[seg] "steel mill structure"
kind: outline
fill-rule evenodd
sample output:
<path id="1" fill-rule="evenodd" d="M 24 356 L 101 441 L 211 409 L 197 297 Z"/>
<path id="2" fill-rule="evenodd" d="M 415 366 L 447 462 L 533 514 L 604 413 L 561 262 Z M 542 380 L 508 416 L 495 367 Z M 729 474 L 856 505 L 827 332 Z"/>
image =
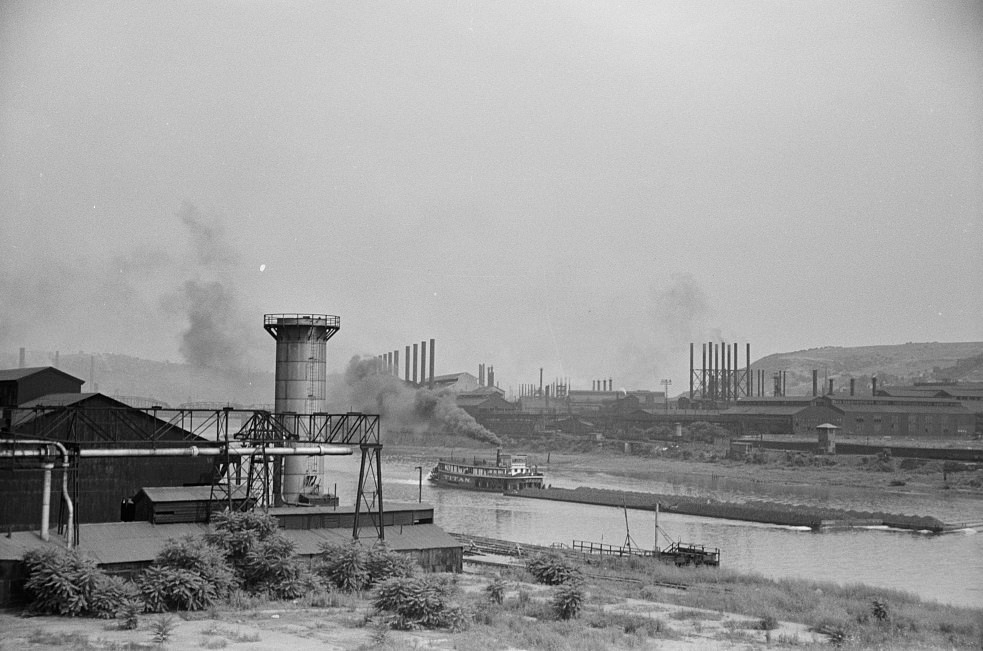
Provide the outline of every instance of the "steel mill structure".
<path id="1" fill-rule="evenodd" d="M 103 394 L 80 392 L 83 381 L 50 367 L 0 371 L 0 483 L 5 497 L 0 504 L 0 525 L 9 531 L 39 529 L 46 533 L 54 523 L 70 545 L 79 539 L 79 523 L 119 521 L 125 502 L 144 486 L 210 486 L 209 504 L 218 509 L 299 504 L 321 491 L 324 455 L 352 455 L 355 444 L 362 452 L 351 537 L 359 538 L 359 524 L 367 518 L 381 539 L 385 539 L 379 415 L 360 413 L 326 414 L 326 343 L 340 328 L 340 317 L 321 314 L 267 314 L 263 326 L 276 339 L 275 404 L 273 413 L 263 409 L 132 407 Z"/>

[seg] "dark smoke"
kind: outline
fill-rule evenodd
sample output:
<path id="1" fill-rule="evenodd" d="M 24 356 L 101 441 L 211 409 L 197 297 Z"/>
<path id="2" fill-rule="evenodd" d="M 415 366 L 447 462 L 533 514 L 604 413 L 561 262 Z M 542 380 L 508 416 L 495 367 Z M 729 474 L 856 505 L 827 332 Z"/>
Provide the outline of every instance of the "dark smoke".
<path id="1" fill-rule="evenodd" d="M 223 226 L 216 218 L 206 219 L 193 204 L 185 201 L 177 215 L 191 237 L 192 251 L 192 277 L 184 280 L 175 295 L 164 301 L 164 305 L 180 311 L 187 324 L 181 335 L 179 350 L 185 361 L 197 367 L 227 372 L 242 372 L 254 366 L 251 354 L 257 339 L 258 326 L 254 317 L 243 305 L 234 281 L 234 273 L 238 256 L 233 246 L 226 240 Z"/>
<path id="2" fill-rule="evenodd" d="M 379 372 L 376 359 L 356 356 L 350 360 L 344 375 L 344 386 L 333 388 L 330 409 L 345 411 L 353 410 L 380 414 L 390 431 L 405 430 L 420 432 L 434 430 L 467 437 L 494 445 L 501 445 L 501 440 L 456 404 L 453 392 L 447 391 L 436 392 L 425 388 L 413 388 L 395 376 Z"/>

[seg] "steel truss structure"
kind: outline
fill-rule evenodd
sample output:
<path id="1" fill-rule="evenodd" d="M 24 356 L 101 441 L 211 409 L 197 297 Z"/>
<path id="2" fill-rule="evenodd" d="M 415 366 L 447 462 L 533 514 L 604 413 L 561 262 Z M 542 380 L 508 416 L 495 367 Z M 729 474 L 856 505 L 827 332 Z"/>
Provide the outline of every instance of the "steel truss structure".
<path id="1" fill-rule="evenodd" d="M 179 448 L 209 450 L 214 460 L 212 502 L 249 508 L 253 504 L 268 508 L 276 497 L 283 448 L 325 445 L 359 446 L 361 459 L 356 498 L 353 538 L 358 539 L 360 517 L 363 512 L 370 517 L 380 540 L 384 539 L 380 416 L 358 412 L 301 414 L 230 408 L 214 409 L 91 407 L 77 405 L 47 406 L 40 405 L 27 409 L 9 408 L 0 438 L 12 441 L 23 438 L 61 442 L 68 451 L 75 477 L 75 496 L 78 490 L 78 462 L 81 457 L 96 456 L 95 451 L 136 448 L 132 456 L 161 456 L 168 449 Z M 23 459 L 0 455 L 0 461 L 21 464 Z"/>

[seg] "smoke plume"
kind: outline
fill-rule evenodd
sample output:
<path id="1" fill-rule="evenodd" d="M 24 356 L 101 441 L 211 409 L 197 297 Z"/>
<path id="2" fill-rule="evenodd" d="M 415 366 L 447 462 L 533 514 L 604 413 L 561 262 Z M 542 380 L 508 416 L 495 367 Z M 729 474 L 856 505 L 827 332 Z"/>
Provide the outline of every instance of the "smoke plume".
<path id="1" fill-rule="evenodd" d="M 436 431 L 462 436 L 494 445 L 501 445 L 501 440 L 492 432 L 478 423 L 474 418 L 456 404 L 454 393 L 449 391 L 434 391 L 424 388 L 413 388 L 395 376 L 379 371 L 376 359 L 356 356 L 350 360 L 343 377 L 343 386 L 333 388 L 329 393 L 332 404 L 328 411 L 361 411 L 380 414 L 385 421 L 390 431 L 407 430 L 415 432 Z"/>
<path id="2" fill-rule="evenodd" d="M 197 367 L 227 372 L 241 372 L 253 367 L 252 353 L 257 337 L 258 328 L 252 315 L 244 306 L 234 281 L 238 254 L 226 238 L 223 226 L 216 218 L 206 219 L 193 204 L 185 201 L 177 215 L 191 239 L 191 262 L 187 268 L 192 272 L 183 281 L 176 292 L 162 301 L 163 306 L 180 314 L 186 322 L 180 341 L 179 350 L 185 361 Z"/>

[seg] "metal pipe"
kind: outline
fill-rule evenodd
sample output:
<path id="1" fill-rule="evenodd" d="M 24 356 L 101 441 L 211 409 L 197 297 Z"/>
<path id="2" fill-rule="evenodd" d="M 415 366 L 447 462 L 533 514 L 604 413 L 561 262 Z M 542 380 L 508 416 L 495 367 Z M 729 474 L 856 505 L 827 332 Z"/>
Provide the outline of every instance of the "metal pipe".
<path id="1" fill-rule="evenodd" d="M 40 536 L 42 540 L 47 542 L 50 538 L 49 533 L 50 507 L 51 473 L 55 465 L 49 462 L 42 465 L 44 472 L 44 477 L 42 501 L 42 510 L 41 519 Z"/>
<path id="2" fill-rule="evenodd" d="M 95 449 L 79 450 L 77 454 L 81 458 L 163 457 L 200 456 L 213 457 L 227 454 L 231 456 L 248 456 L 265 454 L 271 456 L 344 456 L 354 454 L 351 448 L 340 446 L 315 445 L 317 446 L 279 447 L 244 447 L 238 448 L 230 447 L 227 452 L 221 448 L 200 448 L 193 446 L 186 448 L 154 449 Z M 0 450 L 0 458 L 43 458 L 49 456 L 48 452 L 40 449 L 28 450 Z"/>

